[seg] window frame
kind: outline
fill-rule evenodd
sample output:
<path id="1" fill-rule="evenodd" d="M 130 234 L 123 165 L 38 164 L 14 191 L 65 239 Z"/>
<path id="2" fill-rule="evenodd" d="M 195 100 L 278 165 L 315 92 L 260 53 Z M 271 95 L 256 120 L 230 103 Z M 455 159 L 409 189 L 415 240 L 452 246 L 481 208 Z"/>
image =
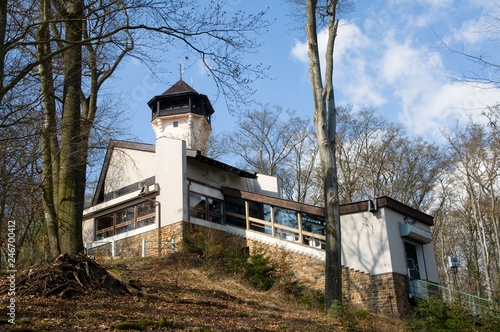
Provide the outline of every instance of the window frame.
<path id="1" fill-rule="evenodd" d="M 157 219 L 156 214 L 156 206 L 154 200 L 146 200 L 135 204 L 122 207 L 113 211 L 94 218 L 94 240 L 98 241 L 102 240 L 147 226 L 155 224 Z M 125 211 L 129 210 L 133 208 L 133 217 L 122 222 L 119 222 L 119 215 Z M 139 216 L 139 205 L 146 204 L 152 205 L 152 212 Z M 105 228 L 99 229 L 99 220 L 105 218 L 109 218 L 110 216 L 112 220 L 112 225 Z M 139 225 L 139 222 L 152 218 L 152 222 L 147 223 L 143 225 Z M 134 225 L 131 229 L 127 229 L 130 225 Z M 101 237 L 101 233 L 106 235 Z"/>
<path id="2" fill-rule="evenodd" d="M 225 224 L 225 203 L 224 199 L 222 199 L 190 190 L 189 193 L 189 216 L 219 224 Z M 197 195 L 199 197 L 203 197 L 203 207 L 201 207 L 199 203 L 193 206 L 191 200 L 193 195 Z M 216 202 L 218 205 L 220 213 L 218 213 L 210 209 L 211 202 Z M 219 222 L 214 220 L 219 220 Z"/>

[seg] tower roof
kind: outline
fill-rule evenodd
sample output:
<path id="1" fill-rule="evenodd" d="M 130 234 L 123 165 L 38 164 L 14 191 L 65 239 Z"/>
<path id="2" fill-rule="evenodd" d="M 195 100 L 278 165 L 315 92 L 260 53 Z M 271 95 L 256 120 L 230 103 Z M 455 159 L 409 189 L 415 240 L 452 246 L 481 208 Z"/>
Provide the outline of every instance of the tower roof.
<path id="1" fill-rule="evenodd" d="M 173 85 L 162 94 L 163 95 L 173 95 L 187 93 L 191 93 L 200 94 L 189 85 L 181 79 Z"/>
<path id="2" fill-rule="evenodd" d="M 211 121 L 211 115 L 215 112 L 207 96 L 198 92 L 181 79 L 160 95 L 155 96 L 147 103 L 152 112 L 152 120 L 159 116 L 168 116 L 181 114 L 192 113 L 204 116 L 210 125 Z"/>

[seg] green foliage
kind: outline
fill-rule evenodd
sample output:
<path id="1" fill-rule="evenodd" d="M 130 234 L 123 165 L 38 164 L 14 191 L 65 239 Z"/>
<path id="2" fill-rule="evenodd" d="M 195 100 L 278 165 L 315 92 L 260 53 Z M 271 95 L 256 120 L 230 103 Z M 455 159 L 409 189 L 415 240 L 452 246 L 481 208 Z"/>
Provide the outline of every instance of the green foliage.
<path id="1" fill-rule="evenodd" d="M 237 246 L 233 246 L 226 249 L 223 254 L 223 265 L 228 271 L 234 275 L 244 275 L 244 266 L 248 259 L 249 255 L 248 248 L 242 248 Z"/>
<path id="2" fill-rule="evenodd" d="M 221 257 L 223 252 L 223 248 L 221 244 L 214 240 L 212 234 L 207 234 L 203 232 L 197 232 L 189 236 L 183 238 L 183 248 L 188 252 L 193 253 L 197 255 L 201 258 L 210 266 L 216 264 Z"/>
<path id="3" fill-rule="evenodd" d="M 97 312 L 87 311 L 79 311 L 75 313 L 75 316 L 78 318 L 97 318 L 104 317 L 105 315 L 101 313 Z"/>
<path id="4" fill-rule="evenodd" d="M 328 312 L 329 315 L 340 320 L 342 324 L 346 331 L 359 331 L 363 330 L 359 326 L 363 319 L 364 319 L 370 314 L 367 310 L 361 306 L 355 305 L 345 299 L 342 303 L 337 300 L 332 300 L 332 305 Z"/>
<path id="5" fill-rule="evenodd" d="M 246 262 L 244 262 L 243 267 L 245 274 L 246 279 L 251 285 L 260 290 L 269 290 L 273 285 L 275 281 L 274 273 L 276 269 L 272 262 L 270 257 L 265 255 L 264 250 L 259 247 L 256 251 L 249 256 Z"/>
<path id="6" fill-rule="evenodd" d="M 144 326 L 139 322 L 125 321 L 127 322 L 120 322 L 115 324 L 114 327 L 118 330 L 137 330 L 141 331 L 145 330 L 145 326 Z"/>
<path id="7" fill-rule="evenodd" d="M 297 280 L 286 279 L 282 283 L 281 288 L 283 289 L 284 293 L 292 295 L 296 300 L 299 305 L 305 309 L 310 309 L 323 310 L 325 301 L 325 297 L 324 292 L 306 287 L 302 283 Z"/>
<path id="8" fill-rule="evenodd" d="M 274 284 L 276 280 L 276 266 L 269 256 L 265 252 L 263 248 L 256 248 L 252 254 L 249 254 L 247 248 L 231 247 L 224 251 L 223 259 L 225 268 L 234 275 L 242 276 L 251 285 L 257 289 L 262 290 L 269 290 Z"/>
<path id="9" fill-rule="evenodd" d="M 478 316 L 473 314 L 459 303 L 449 303 L 444 301 L 438 297 L 432 297 L 425 300 L 419 300 L 415 309 L 415 317 L 408 322 L 408 327 L 410 331 L 431 331 L 435 332 L 446 331 L 457 331 L 461 332 L 472 331 L 493 331 L 497 330 L 500 323 L 500 318 L 485 314 Z"/>
<path id="10" fill-rule="evenodd" d="M 328 314 L 333 317 L 336 318 L 341 318 L 343 315 L 343 307 L 341 302 L 337 300 L 333 300 L 332 303 L 331 307 L 328 311 Z"/>
<path id="11" fill-rule="evenodd" d="M 272 288 L 283 290 L 285 294 L 291 294 L 301 306 L 308 309 L 312 308 L 319 309 L 323 308 L 324 304 L 324 296 L 323 292 L 309 289 L 298 282 L 287 260 L 286 254 L 282 253 L 277 254 L 273 257 L 269 255 L 267 248 L 263 246 L 258 246 L 254 247 L 251 253 L 248 247 L 242 247 L 238 244 L 229 245 L 224 248 L 220 242 L 214 234 L 201 232 L 196 232 L 189 236 L 184 238 L 183 247 L 187 252 L 195 254 L 203 260 L 205 268 L 209 267 L 211 272 L 215 268 L 222 269 L 222 273 L 228 273 L 243 279 L 256 289 L 266 291 Z"/>
<path id="12" fill-rule="evenodd" d="M 222 267 L 232 274 L 243 277 L 248 283 L 257 289 L 262 290 L 269 290 L 274 284 L 276 277 L 274 274 L 276 267 L 269 256 L 265 252 L 264 248 L 256 248 L 252 254 L 248 254 L 247 248 L 243 248 L 236 246 L 229 247 L 225 249 L 209 235 L 202 232 L 198 232 L 191 236 L 184 239 L 184 246 L 188 252 L 194 253 L 204 260 L 206 267 L 214 267 L 218 266 Z"/>

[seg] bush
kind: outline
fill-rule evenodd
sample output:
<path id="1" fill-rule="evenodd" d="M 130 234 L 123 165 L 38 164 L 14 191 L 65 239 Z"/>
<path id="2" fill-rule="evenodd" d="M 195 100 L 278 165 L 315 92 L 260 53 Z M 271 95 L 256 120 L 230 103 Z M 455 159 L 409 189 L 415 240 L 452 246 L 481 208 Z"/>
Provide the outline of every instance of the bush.
<path id="1" fill-rule="evenodd" d="M 500 318 L 485 314 L 478 316 L 473 314 L 459 303 L 449 303 L 444 301 L 438 297 L 432 297 L 425 300 L 419 300 L 415 308 L 415 315 L 408 323 L 409 331 L 491 331 L 498 330 Z"/>
<path id="2" fill-rule="evenodd" d="M 353 304 L 346 299 L 344 299 L 342 303 L 337 300 L 333 300 L 330 310 L 328 310 L 328 314 L 333 317 L 340 320 L 342 324 L 346 331 L 362 331 L 360 325 L 365 318 L 366 320 L 369 315 L 368 311 L 364 308 L 358 305 Z"/>
<path id="3" fill-rule="evenodd" d="M 269 290 L 273 285 L 275 281 L 274 273 L 276 269 L 272 262 L 270 257 L 265 255 L 264 250 L 258 248 L 255 253 L 251 254 L 243 265 L 244 273 L 245 277 L 250 284 L 256 288 L 260 290 Z"/>

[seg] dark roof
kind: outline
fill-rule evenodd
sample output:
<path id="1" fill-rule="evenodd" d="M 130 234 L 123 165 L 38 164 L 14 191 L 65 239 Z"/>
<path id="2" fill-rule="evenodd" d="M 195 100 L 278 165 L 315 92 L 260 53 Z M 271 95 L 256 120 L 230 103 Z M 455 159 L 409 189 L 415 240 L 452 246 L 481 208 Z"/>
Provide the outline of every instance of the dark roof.
<path id="1" fill-rule="evenodd" d="M 252 173 L 224 163 L 208 157 L 204 156 L 200 151 L 188 149 L 186 152 L 187 157 L 195 159 L 201 162 L 218 168 L 228 172 L 229 173 L 237 175 L 241 177 L 256 179 L 257 177 L 256 173 Z"/>
<path id="2" fill-rule="evenodd" d="M 174 103 L 177 101 L 181 100 L 185 101 L 192 98 L 197 101 L 199 107 L 201 105 L 201 115 L 206 115 L 210 121 L 210 116 L 215 112 L 207 96 L 198 92 L 181 79 L 160 95 L 155 96 L 149 100 L 147 104 L 153 112 L 153 118 L 160 115 L 168 115 L 166 114 L 159 114 L 160 112 L 156 113 L 156 108 L 155 103 L 158 101 L 165 101 L 166 104 Z M 183 108 L 182 110 L 173 111 L 170 107 L 167 111 L 169 115 L 175 112 L 181 114 L 183 113 L 197 111 L 194 109 Z"/>
<path id="3" fill-rule="evenodd" d="M 414 219 L 422 222 L 430 226 L 434 226 L 434 218 L 431 216 L 387 196 L 383 196 L 376 199 L 376 205 L 378 208 L 382 207 L 386 207 L 399 212 L 408 216 Z M 359 212 L 368 210 L 369 201 L 361 201 L 363 202 L 358 202 L 340 205 L 340 211 L 341 215 Z"/>
<path id="4" fill-rule="evenodd" d="M 200 94 L 189 85 L 181 79 L 173 85 L 162 94 L 163 95 L 171 95 L 187 93 L 191 93 Z"/>

